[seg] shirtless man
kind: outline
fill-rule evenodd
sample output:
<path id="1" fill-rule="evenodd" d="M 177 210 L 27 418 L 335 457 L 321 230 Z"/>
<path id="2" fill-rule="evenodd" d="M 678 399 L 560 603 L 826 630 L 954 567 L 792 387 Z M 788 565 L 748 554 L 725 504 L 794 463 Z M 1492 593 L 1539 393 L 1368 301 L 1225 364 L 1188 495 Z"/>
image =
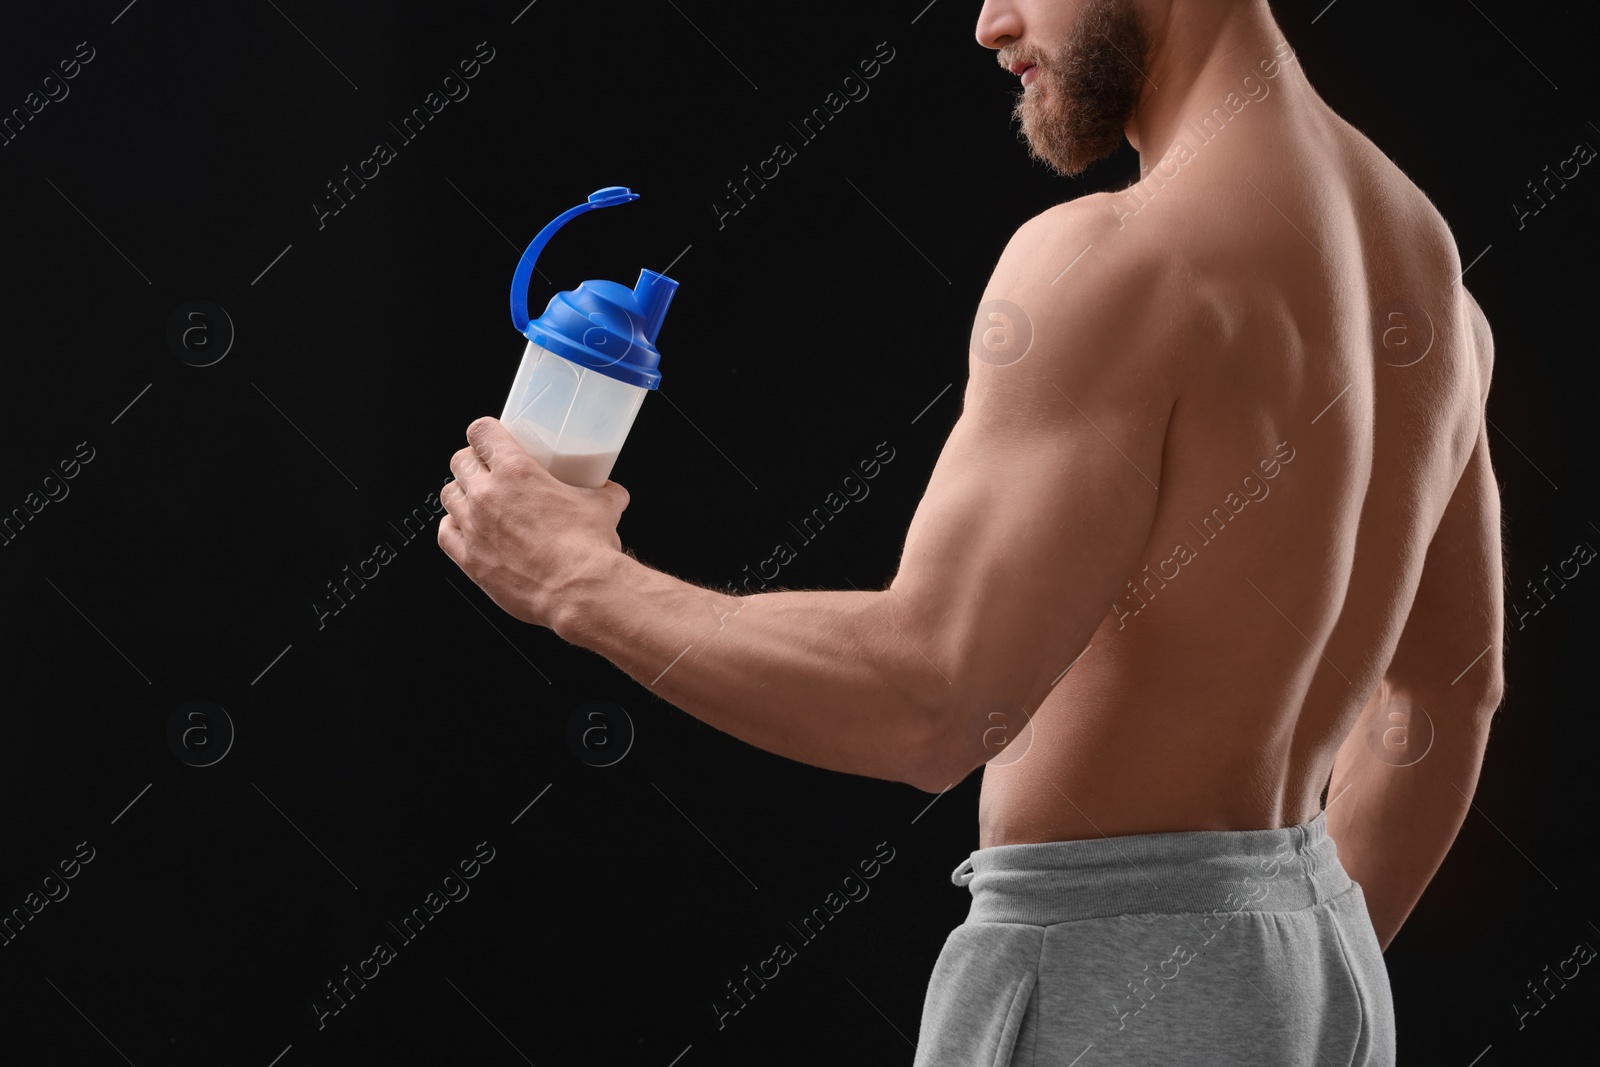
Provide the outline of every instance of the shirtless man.
<path id="1" fill-rule="evenodd" d="M 1385 155 L 1317 96 L 1262 0 L 987 0 L 975 35 L 1023 85 L 1016 112 L 1034 156 L 1071 175 L 1127 140 L 1140 152 L 1140 179 L 1124 191 L 1081 196 L 1026 221 L 1004 249 L 977 311 L 964 405 L 911 522 L 896 577 L 882 590 L 721 593 L 660 573 L 623 552 L 615 527 L 629 496 L 619 485 L 574 490 L 549 477 L 491 417 L 474 422 L 453 462 L 439 544 L 506 611 L 602 655 L 675 706 L 754 745 L 819 767 L 894 780 L 937 794 L 984 765 L 977 848 L 952 877 L 973 892 L 972 912 L 946 939 L 926 995 L 916 1064 L 1392 1064 L 1396 1035 L 1382 954 L 1441 862 L 1467 812 L 1503 683 L 1499 501 L 1484 427 L 1493 345 L 1445 220 Z"/>

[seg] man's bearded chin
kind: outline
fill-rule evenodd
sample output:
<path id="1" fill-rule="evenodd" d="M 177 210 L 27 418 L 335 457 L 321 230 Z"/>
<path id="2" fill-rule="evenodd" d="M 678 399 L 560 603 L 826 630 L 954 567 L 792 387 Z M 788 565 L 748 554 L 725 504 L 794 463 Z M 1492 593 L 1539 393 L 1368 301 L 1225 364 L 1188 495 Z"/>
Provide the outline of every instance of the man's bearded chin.
<path id="1" fill-rule="evenodd" d="M 1149 38 L 1128 0 L 1087 0 L 1067 40 L 1056 54 L 1032 57 L 1039 68 L 1032 84 L 1019 95 L 1012 116 L 1020 121 L 1031 155 L 1064 177 L 1074 177 L 1118 149 L 1136 109 L 1144 78 L 1141 72 L 1149 52 Z"/>

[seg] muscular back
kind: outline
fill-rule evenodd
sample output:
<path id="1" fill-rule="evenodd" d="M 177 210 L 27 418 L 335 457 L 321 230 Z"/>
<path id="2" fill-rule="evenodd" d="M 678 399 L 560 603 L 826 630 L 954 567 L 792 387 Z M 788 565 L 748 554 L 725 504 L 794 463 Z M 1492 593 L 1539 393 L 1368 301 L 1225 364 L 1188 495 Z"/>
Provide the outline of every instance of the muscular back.
<path id="1" fill-rule="evenodd" d="M 1409 659 L 1401 639 L 1447 506 L 1474 508 L 1488 472 L 1482 415 L 1492 355 L 1487 324 L 1459 280 L 1463 264 L 1444 221 L 1420 191 L 1374 146 L 1316 99 L 1229 128 L 1166 181 L 1148 174 L 1135 191 L 1082 198 L 1064 210 L 1115 215 L 1119 224 L 1105 239 L 1128 242 L 1176 267 L 1212 325 L 1170 362 L 1181 382 L 1163 448 L 1155 520 L 1136 569 L 1077 663 L 1035 712 L 1028 738 L 985 765 L 980 809 L 980 845 L 1173 830 L 1274 828 L 1311 819 L 1341 743 L 1394 666 Z M 1499 614 L 1473 600 L 1485 620 L 1461 623 L 1468 644 Z M 1454 675 L 1478 649 L 1468 648 L 1458 662 L 1426 665 Z"/>

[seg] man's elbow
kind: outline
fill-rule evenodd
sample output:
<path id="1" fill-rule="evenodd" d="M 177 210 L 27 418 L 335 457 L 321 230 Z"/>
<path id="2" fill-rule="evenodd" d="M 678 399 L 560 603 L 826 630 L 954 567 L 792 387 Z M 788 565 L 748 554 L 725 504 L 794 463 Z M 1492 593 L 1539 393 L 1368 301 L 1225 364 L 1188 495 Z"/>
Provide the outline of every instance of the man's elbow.
<path id="1" fill-rule="evenodd" d="M 1427 699 L 1427 706 L 1436 711 L 1452 713 L 1461 721 L 1468 723 L 1478 734 L 1487 734 L 1495 715 L 1502 706 L 1505 695 L 1505 685 L 1502 678 L 1497 678 L 1462 692 L 1415 693 L 1414 697 L 1419 704 Z"/>
<path id="2" fill-rule="evenodd" d="M 923 792 L 937 795 L 942 793 L 965 778 L 972 768 L 959 769 L 948 760 L 938 765 L 927 763 L 915 769 L 902 780 Z"/>
<path id="3" fill-rule="evenodd" d="M 1481 704 L 1481 714 L 1485 721 L 1490 720 L 1503 704 L 1505 697 L 1505 684 L 1503 679 L 1499 679 L 1484 693 Z"/>
<path id="4" fill-rule="evenodd" d="M 910 746 L 915 758 L 902 780 L 918 789 L 931 794 L 939 794 L 966 778 L 983 761 L 970 745 L 961 724 L 954 721 L 952 716 L 944 714 L 930 714 L 923 729 Z"/>

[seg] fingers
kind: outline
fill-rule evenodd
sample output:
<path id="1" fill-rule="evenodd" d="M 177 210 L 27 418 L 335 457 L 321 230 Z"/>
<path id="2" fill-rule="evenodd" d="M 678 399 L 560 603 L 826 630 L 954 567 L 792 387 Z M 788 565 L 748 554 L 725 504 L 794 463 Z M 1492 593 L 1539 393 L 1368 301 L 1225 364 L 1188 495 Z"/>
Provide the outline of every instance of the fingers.
<path id="1" fill-rule="evenodd" d="M 489 468 L 481 459 L 478 452 L 473 447 L 466 447 L 453 454 L 449 464 L 449 468 L 459 484 L 458 488 L 466 492 L 473 478 L 488 472 Z"/>
<path id="2" fill-rule="evenodd" d="M 448 514 L 440 519 L 437 538 L 440 548 L 460 567 L 464 570 L 463 561 L 465 557 L 465 538 L 453 515 Z"/>
<path id="3" fill-rule="evenodd" d="M 464 492 L 456 481 L 452 480 L 445 483 L 438 492 L 439 500 L 449 514 L 454 515 L 459 508 L 464 515 L 466 504 Z"/>
<path id="4" fill-rule="evenodd" d="M 485 416 L 473 421 L 467 428 L 466 437 L 471 447 L 485 466 L 493 467 L 496 455 L 512 455 L 518 452 L 525 452 L 499 420 L 489 416 Z"/>
<path id="5" fill-rule="evenodd" d="M 465 487 L 457 481 L 446 482 L 439 492 L 439 499 L 447 514 L 441 518 L 441 537 L 443 533 L 442 525 L 445 520 L 450 520 L 457 534 L 464 534 L 467 529 L 473 528 L 474 511 Z"/>

